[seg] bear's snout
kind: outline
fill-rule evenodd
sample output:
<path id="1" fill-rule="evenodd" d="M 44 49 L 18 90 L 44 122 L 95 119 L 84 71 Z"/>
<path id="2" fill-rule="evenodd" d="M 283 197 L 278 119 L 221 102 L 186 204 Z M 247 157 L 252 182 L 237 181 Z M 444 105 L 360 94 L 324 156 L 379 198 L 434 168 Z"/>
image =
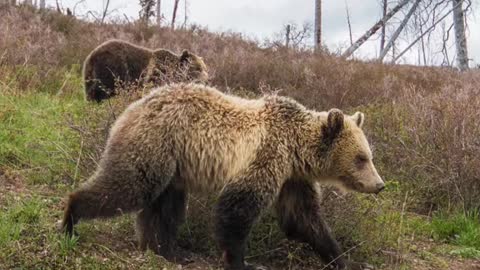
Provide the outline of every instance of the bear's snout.
<path id="1" fill-rule="evenodd" d="M 385 189 L 385 185 L 382 181 L 382 183 L 377 183 L 376 186 L 377 192 L 376 190 L 375 194 L 381 193 L 380 192 Z"/>

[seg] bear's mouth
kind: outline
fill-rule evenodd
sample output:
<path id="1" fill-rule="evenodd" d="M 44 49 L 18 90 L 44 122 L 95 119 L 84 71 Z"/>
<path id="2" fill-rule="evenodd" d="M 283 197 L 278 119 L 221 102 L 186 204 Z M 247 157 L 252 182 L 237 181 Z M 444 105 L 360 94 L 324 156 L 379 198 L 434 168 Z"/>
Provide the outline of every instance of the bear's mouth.
<path id="1" fill-rule="evenodd" d="M 353 190 L 358 190 L 362 188 L 363 188 L 363 184 L 359 182 L 354 181 L 353 177 L 349 176 L 340 176 L 339 179 L 340 179 L 342 184 L 348 189 Z"/>

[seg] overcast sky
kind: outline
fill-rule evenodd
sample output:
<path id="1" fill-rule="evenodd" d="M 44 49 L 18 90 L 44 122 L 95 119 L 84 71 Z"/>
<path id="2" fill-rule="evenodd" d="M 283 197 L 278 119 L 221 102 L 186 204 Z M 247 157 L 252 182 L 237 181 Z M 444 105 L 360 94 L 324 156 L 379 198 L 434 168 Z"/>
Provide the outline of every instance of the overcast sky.
<path id="1" fill-rule="evenodd" d="M 188 22 L 206 26 L 212 31 L 230 31 L 241 32 L 260 41 L 273 37 L 274 33 L 279 32 L 285 23 L 293 22 L 301 25 L 305 22 L 313 23 L 314 11 L 314 0 L 188 0 Z M 344 50 L 349 44 L 349 37 L 346 15 L 345 2 L 349 7 L 354 40 L 359 37 L 381 17 L 380 0 L 323 0 L 323 32 L 322 40 L 329 50 L 333 51 Z M 474 1 L 474 15 L 469 17 L 468 48 L 472 66 L 480 63 L 480 24 L 479 20 L 480 10 L 479 5 Z M 138 18 L 139 5 L 137 0 L 111 0 L 110 9 L 116 11 L 110 15 L 115 16 Z M 374 58 L 379 52 L 379 41 L 375 38 L 367 43 L 359 49 L 355 56 L 363 59 Z M 75 11 L 77 15 L 85 14 L 89 10 L 100 12 L 106 0 L 86 0 L 81 4 L 77 5 Z M 162 14 L 170 21 L 174 0 L 162 0 Z M 401 61 L 411 64 L 417 64 L 418 50 L 414 49 Z M 79 0 L 60 0 L 63 6 L 72 9 Z M 184 15 L 184 0 L 181 0 L 179 8 L 177 21 L 183 21 Z M 442 57 L 438 55 L 429 60 L 430 64 L 438 64 Z M 430 45 L 432 51 L 438 51 L 438 44 L 432 41 Z M 398 50 L 402 50 L 407 43 L 399 43 Z M 454 47 L 452 41 L 450 57 L 454 56 Z M 47 0 L 47 5 L 54 5 L 55 0 Z M 442 39 L 434 39 L 438 41 Z"/>

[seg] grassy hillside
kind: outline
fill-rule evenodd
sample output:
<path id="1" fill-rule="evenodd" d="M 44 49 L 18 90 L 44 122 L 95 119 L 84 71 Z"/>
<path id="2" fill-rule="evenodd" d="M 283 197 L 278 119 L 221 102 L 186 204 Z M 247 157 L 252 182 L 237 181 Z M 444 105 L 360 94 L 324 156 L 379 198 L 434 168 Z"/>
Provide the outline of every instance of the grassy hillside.
<path id="1" fill-rule="evenodd" d="M 480 226 L 478 215 L 480 196 L 480 74 L 477 70 L 459 74 L 452 69 L 397 66 L 343 60 L 327 52 L 315 54 L 276 47 L 262 48 L 234 33 L 213 34 L 198 26 L 178 30 L 145 28 L 133 23 L 98 24 L 88 23 L 50 12 L 40 13 L 27 9 L 0 9 L 0 150 L 0 269 L 179 269 L 157 256 L 137 250 L 134 235 L 132 217 L 126 216 L 107 221 L 83 222 L 78 227 L 80 238 L 66 239 L 56 232 L 56 222 L 61 219 L 64 196 L 88 178 L 93 171 L 101 153 L 111 124 L 133 97 L 121 96 L 99 105 L 84 101 L 80 69 L 84 58 L 95 46 L 110 38 L 119 38 L 152 48 L 163 47 L 177 52 L 185 48 L 204 57 L 212 76 L 209 83 L 224 91 L 251 97 L 274 91 L 294 98 L 310 108 L 324 111 L 336 106 L 349 114 L 359 109 L 366 114 L 366 133 L 373 146 L 376 166 L 387 182 L 387 190 L 378 196 L 357 194 L 339 195 L 332 190 L 326 192 L 323 204 L 326 218 L 347 254 L 356 260 L 368 262 L 380 269 L 480 269 Z M 248 260 L 266 265 L 274 269 L 323 269 L 320 261 L 307 246 L 285 240 L 272 213 L 266 213 L 255 227 L 249 241 Z M 182 269 L 215 269 L 220 267 L 219 254 L 212 237 L 211 206 L 215 198 L 190 196 L 188 212 L 193 213 L 181 230 L 180 244 L 195 253 L 195 262 Z"/>

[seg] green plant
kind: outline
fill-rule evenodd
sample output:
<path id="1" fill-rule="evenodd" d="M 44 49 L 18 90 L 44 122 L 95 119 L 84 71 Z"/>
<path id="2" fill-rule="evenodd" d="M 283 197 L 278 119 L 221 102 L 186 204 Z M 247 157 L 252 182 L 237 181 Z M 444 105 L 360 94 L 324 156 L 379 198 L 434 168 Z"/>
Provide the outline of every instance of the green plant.
<path id="1" fill-rule="evenodd" d="M 452 214 L 440 213 L 435 215 L 432 219 L 431 225 L 433 236 L 437 239 L 449 242 L 456 245 L 480 249 L 480 225 L 478 212 L 474 211 L 470 211 L 468 212 L 456 212 Z"/>

